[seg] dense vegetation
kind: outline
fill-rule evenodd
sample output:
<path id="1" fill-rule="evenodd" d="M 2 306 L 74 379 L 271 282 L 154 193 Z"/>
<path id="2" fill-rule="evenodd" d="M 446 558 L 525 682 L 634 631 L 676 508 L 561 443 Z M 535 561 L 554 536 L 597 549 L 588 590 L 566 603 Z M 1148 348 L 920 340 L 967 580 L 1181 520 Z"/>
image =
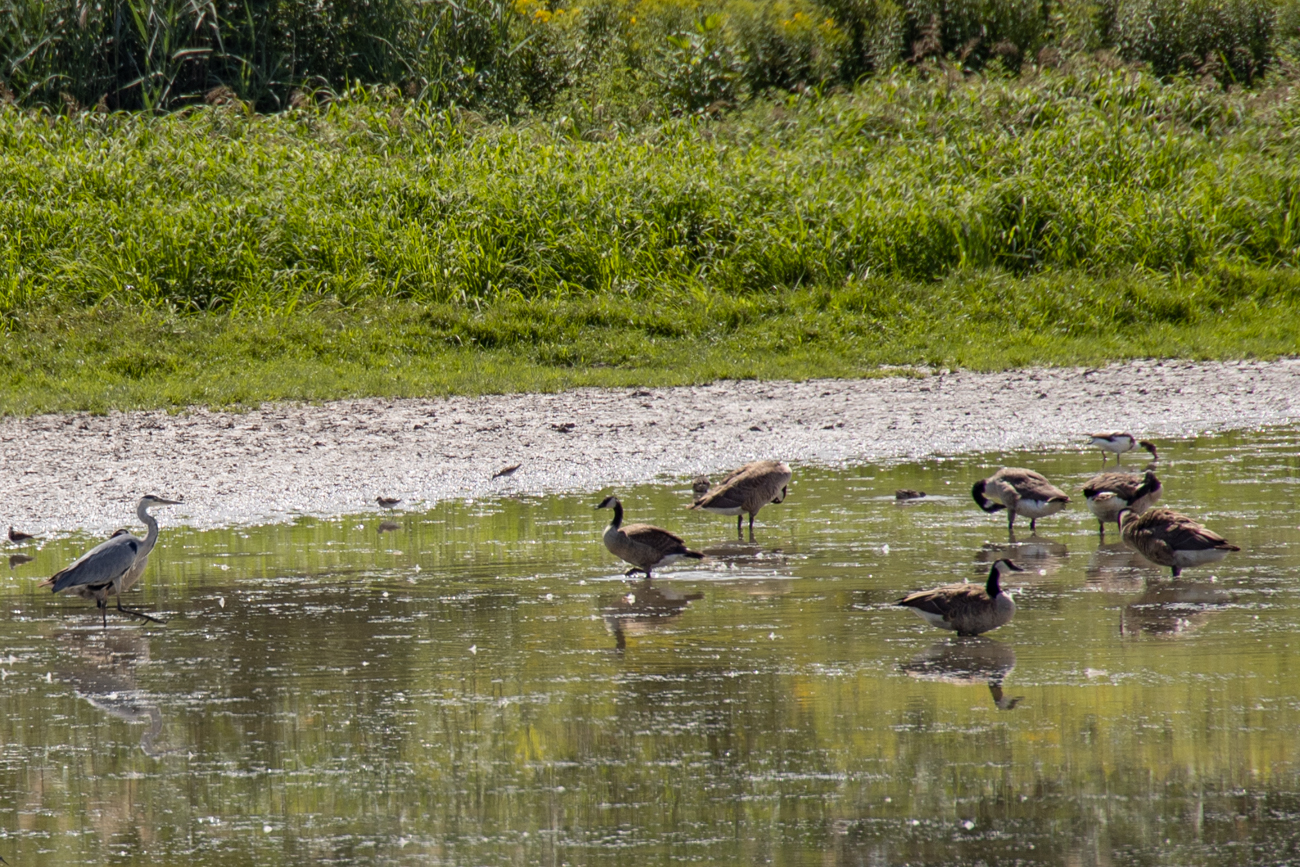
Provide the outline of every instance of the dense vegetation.
<path id="1" fill-rule="evenodd" d="M 433 105 L 463 104 L 495 114 L 517 115 L 564 105 L 627 114 L 661 111 L 712 111 L 765 92 L 847 85 L 900 64 L 939 59 L 968 70 L 1013 70 L 1058 56 L 1108 50 L 1124 61 L 1146 63 L 1158 76 L 1184 72 L 1229 83 L 1250 83 L 1294 53 L 1300 16 L 1298 0 L 571 0 L 225 0 L 0 0 L 0 86 L 22 105 L 166 108 L 208 99 L 239 98 L 264 111 L 346 91 L 352 84 L 393 86 Z"/>
<path id="2" fill-rule="evenodd" d="M 118 0 L 109 3 L 0 1 L 0 351 L 0 411 L 251 401 L 276 398 L 694 381 L 721 376 L 855 375 L 889 364 L 991 367 L 1030 363 L 1091 363 L 1141 355 L 1216 357 L 1293 352 L 1300 333 L 1296 270 L 1300 200 L 1295 9 L 1275 0 L 1106 0 L 1100 3 L 902 0 L 578 0 L 567 7 L 547 0 L 333 0 L 321 3 Z"/>

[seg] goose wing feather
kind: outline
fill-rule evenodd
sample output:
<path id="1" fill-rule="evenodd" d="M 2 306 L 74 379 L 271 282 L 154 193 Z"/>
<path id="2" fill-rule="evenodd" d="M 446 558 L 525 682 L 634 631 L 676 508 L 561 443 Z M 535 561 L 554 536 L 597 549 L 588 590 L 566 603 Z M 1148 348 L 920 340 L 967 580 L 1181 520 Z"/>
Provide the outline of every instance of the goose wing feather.
<path id="1" fill-rule="evenodd" d="M 683 539 L 675 534 L 661 528 L 644 524 L 625 525 L 621 530 L 628 539 L 638 544 L 643 545 L 665 554 L 679 552 L 683 552 L 687 550 Z"/>
<path id="2" fill-rule="evenodd" d="M 1018 498 L 1048 501 L 1060 500 L 1068 501 L 1069 497 L 1059 488 L 1052 484 L 1042 475 L 1035 471 L 1022 468 L 1002 468 L 993 478 L 998 478 L 1015 488 Z"/>
<path id="3" fill-rule="evenodd" d="M 1143 477 L 1135 474 L 1119 472 L 1106 472 L 1094 476 L 1083 489 L 1084 497 L 1091 498 L 1102 492 L 1111 492 L 1127 501 L 1131 501 L 1143 483 Z"/>
<path id="4" fill-rule="evenodd" d="M 953 584 L 929 590 L 912 593 L 897 602 L 898 605 L 916 609 L 947 619 L 971 610 L 988 606 L 992 602 L 982 586 L 975 584 Z"/>

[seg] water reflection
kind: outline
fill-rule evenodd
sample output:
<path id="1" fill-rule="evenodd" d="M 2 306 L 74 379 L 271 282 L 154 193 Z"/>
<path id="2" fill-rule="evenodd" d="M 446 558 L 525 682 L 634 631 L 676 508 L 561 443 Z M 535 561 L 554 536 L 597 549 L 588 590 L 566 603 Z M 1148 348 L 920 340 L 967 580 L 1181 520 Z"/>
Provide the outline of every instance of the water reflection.
<path id="1" fill-rule="evenodd" d="M 703 599 L 703 592 L 684 593 L 671 587 L 654 586 L 648 578 L 623 594 L 602 596 L 600 603 L 607 628 L 614 636 L 617 650 L 625 650 L 627 635 L 640 636 L 661 628 L 679 617 L 691 602 Z"/>
<path id="2" fill-rule="evenodd" d="M 1000 559 L 1011 559 L 1030 574 L 1045 576 L 1054 574 L 1066 563 L 1069 553 L 1065 544 L 1055 539 L 1033 535 L 1019 539 L 1012 533 L 1008 544 L 986 543 L 975 558 L 982 563 L 992 563 Z"/>
<path id="3" fill-rule="evenodd" d="M 910 676 L 920 679 L 967 686 L 987 684 L 994 706 L 1001 710 L 1013 710 L 1024 696 L 1006 697 L 1003 690 L 1003 682 L 1016 666 L 1016 654 L 1011 646 L 987 637 L 940 640 L 899 667 Z"/>
<path id="4" fill-rule="evenodd" d="M 1107 592 L 1130 592 L 1143 580 L 1139 571 L 1147 561 L 1122 542 L 1100 543 L 1090 556 L 1084 571 L 1085 577 L 1089 584 Z"/>
<path id="5" fill-rule="evenodd" d="M 1188 582 L 1176 580 L 1151 583 L 1143 593 L 1124 607 L 1121 617 L 1121 635 L 1148 635 L 1170 637 L 1185 635 L 1203 627 L 1214 612 L 1221 610 L 1232 601 L 1231 595 L 1215 584 L 1206 582 Z"/>
<path id="6" fill-rule="evenodd" d="M 143 753 L 156 758 L 173 751 L 159 749 L 155 743 L 162 731 L 163 721 L 157 699 L 139 688 L 136 678 L 136 666 L 148 662 L 150 655 L 149 638 L 138 630 L 64 630 L 56 634 L 56 639 L 66 658 L 54 674 L 57 678 L 73 687 L 77 695 L 99 710 L 128 723 L 147 723 L 148 727 L 141 735 L 139 743 Z"/>
<path id="7" fill-rule="evenodd" d="M 8 559 L 8 564 L 11 571 L 16 567 L 32 561 L 36 558 L 32 556 L 20 553 L 10 555 Z"/>

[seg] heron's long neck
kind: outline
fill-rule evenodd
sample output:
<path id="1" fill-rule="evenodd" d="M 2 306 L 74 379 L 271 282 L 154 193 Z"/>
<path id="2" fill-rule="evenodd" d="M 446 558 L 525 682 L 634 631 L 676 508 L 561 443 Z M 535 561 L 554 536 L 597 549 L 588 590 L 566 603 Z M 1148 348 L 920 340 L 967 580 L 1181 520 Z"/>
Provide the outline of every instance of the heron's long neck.
<path id="1" fill-rule="evenodd" d="M 159 525 L 155 518 L 149 514 L 147 510 L 148 506 L 143 504 L 137 509 L 137 515 L 140 520 L 147 525 L 148 531 L 142 545 L 137 553 L 137 557 L 146 556 L 154 546 L 157 540 L 159 532 Z"/>

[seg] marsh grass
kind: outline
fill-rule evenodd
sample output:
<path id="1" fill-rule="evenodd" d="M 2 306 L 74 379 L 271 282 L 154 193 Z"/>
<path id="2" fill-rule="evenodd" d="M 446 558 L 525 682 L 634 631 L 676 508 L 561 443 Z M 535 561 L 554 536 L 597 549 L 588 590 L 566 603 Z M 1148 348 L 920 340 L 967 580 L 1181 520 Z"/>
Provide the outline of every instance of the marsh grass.
<path id="1" fill-rule="evenodd" d="M 496 391 L 570 386 L 697 382 L 720 377 L 865 375 L 881 364 L 976 367 L 1101 362 L 1138 356 L 1218 358 L 1293 353 L 1297 344 L 1300 175 L 1294 83 L 1280 74 L 1254 90 L 1229 89 L 1105 63 L 1076 63 L 1014 76 L 954 77 L 895 71 L 842 94 L 795 96 L 753 103 L 717 121 L 691 116 L 627 124 L 595 113 L 506 123 L 360 88 L 331 103 L 262 117 L 231 103 L 169 114 L 55 115 L 0 107 L 0 412 L 246 403 L 269 399 Z"/>

